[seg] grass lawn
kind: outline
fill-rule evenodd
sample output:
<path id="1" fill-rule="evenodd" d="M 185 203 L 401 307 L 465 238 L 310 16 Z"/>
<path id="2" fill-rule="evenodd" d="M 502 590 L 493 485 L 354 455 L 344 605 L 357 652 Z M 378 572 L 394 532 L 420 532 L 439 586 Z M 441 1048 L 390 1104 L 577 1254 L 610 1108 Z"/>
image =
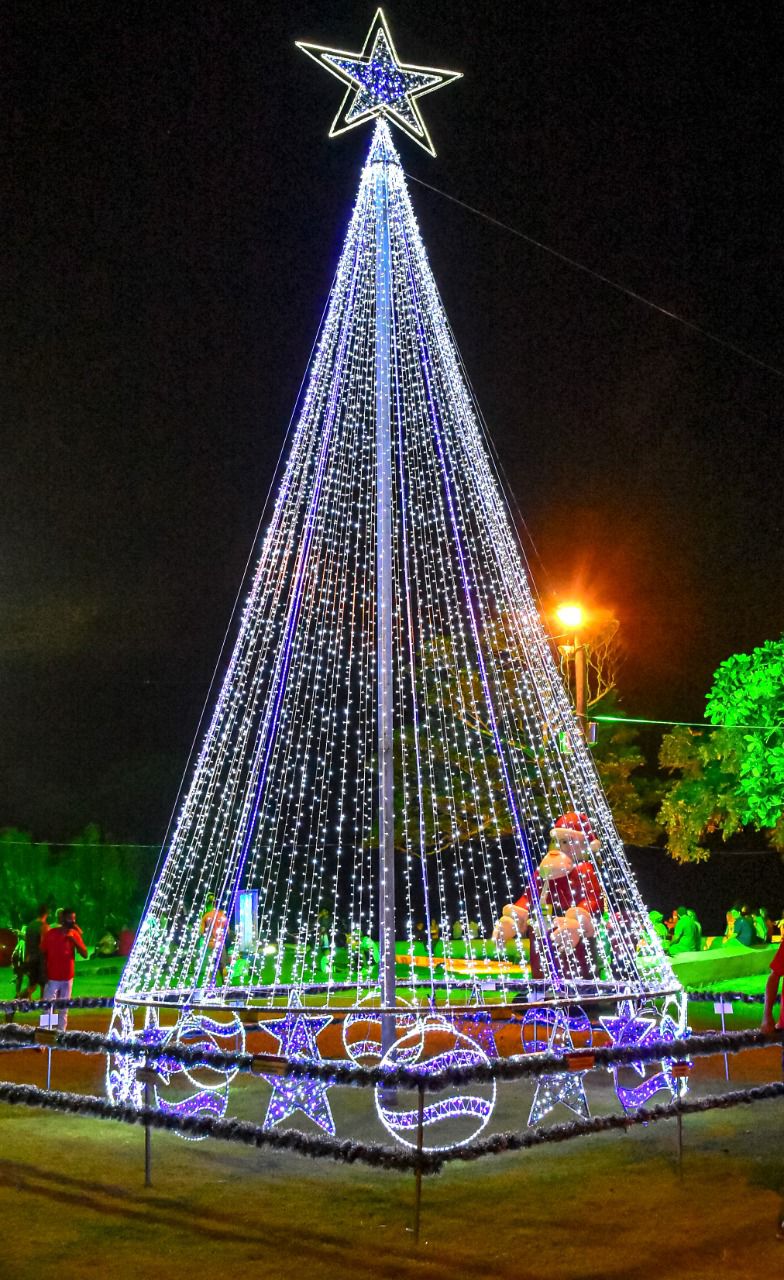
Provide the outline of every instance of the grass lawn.
<path id="1" fill-rule="evenodd" d="M 413 1177 L 210 1143 L 188 1144 L 169 1134 L 154 1134 L 153 1188 L 143 1188 L 143 1132 L 111 1123 L 32 1112 L 10 1107 L 1 1108 L 0 1204 L 3 1226 L 3 1274 L 9 1280 L 82 1279 L 86 1271 L 101 1277 L 187 1277 L 217 1272 L 282 1278 L 491 1276 L 564 1278 L 715 1277 L 724 1270 L 736 1277 L 779 1276 L 784 1260 L 784 1244 L 773 1237 L 783 1189 L 781 1105 L 767 1102 L 751 1108 L 686 1118 L 683 1175 L 677 1173 L 675 1122 L 494 1159 L 476 1165 L 454 1166 L 423 1184 L 422 1234 L 418 1247 L 413 1240 Z M 364 1105 L 365 1098 L 353 1093 L 353 1105 Z"/>
<path id="2" fill-rule="evenodd" d="M 422 1232 L 418 1246 L 413 1237 L 414 1177 L 213 1142 L 188 1143 L 166 1133 L 153 1134 L 153 1187 L 143 1186 L 143 1132 L 118 1124 L 0 1105 L 0 1219 L 3 1223 L 1 1276 L 10 1280 L 82 1280 L 86 1271 L 98 1277 L 199 1277 L 207 1273 L 301 1280 L 332 1280 L 337 1277 L 480 1277 L 559 1280 L 662 1278 L 773 1277 L 782 1274 L 784 1243 L 774 1236 L 784 1200 L 783 1106 L 777 1101 L 685 1118 L 683 1174 L 678 1170 L 675 1121 L 461 1165 L 423 1181 Z M 373 1116 L 371 1096 L 363 1090 L 335 1090 L 332 1096 L 338 1134 L 388 1140 Z M 54 1053 L 52 1087 L 102 1093 L 102 1058 Z M 731 1088 L 781 1077 L 781 1054 L 767 1049 L 731 1058 Z M 231 1112 L 259 1123 L 263 1118 L 269 1089 L 261 1082 L 243 1077 L 233 1088 Z M 42 1084 L 45 1080 L 46 1056 L 26 1051 L 3 1055 L 0 1076 Z M 517 1083 L 498 1092 L 502 1127 L 522 1127 L 530 1104 L 530 1086 Z M 696 1093 L 725 1089 L 722 1058 L 698 1061 L 693 1084 Z M 110 994 L 117 976 L 83 967 L 79 994 Z M 595 1113 L 616 1109 L 609 1076 L 602 1072 L 589 1095 Z M 691 1005 L 691 1025 L 700 1029 L 719 1025 L 711 1003 Z M 108 1015 L 103 1011 L 71 1014 L 70 1027 L 106 1028 Z M 736 1028 L 759 1023 L 760 1006 L 738 1006 L 728 1025 Z M 0 998 L 11 995 L 5 971 Z M 560 1108 L 552 1121 L 570 1118 Z"/>

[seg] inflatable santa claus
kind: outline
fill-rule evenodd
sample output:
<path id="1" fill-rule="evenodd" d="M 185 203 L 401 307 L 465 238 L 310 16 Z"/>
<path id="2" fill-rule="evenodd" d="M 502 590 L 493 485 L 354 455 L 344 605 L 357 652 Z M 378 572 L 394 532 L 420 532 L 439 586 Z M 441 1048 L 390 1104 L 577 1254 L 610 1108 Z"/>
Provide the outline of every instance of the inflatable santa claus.
<path id="1" fill-rule="evenodd" d="M 596 923 L 603 909 L 602 890 L 594 859 L 601 846 L 586 814 L 570 811 L 557 819 L 551 831 L 551 846 L 537 869 L 534 891 L 537 895 L 554 948 L 561 956 L 566 969 L 587 978 L 595 976 L 586 945 L 595 935 Z M 530 893 L 526 893 L 514 903 L 505 905 L 493 933 L 494 940 L 503 944 L 528 933 L 531 913 Z M 530 955 L 532 974 L 536 978 L 542 977 L 539 940 L 532 935 Z"/>

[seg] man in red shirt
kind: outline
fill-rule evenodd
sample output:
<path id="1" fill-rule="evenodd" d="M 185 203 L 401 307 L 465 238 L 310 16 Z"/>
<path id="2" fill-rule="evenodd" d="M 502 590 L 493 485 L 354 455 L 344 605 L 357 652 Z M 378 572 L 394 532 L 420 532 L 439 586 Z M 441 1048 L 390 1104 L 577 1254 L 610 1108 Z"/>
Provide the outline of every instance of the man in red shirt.
<path id="1" fill-rule="evenodd" d="M 46 966 L 46 984 L 43 998 L 47 1000 L 70 999 L 75 971 L 75 951 L 87 959 L 88 952 L 76 920 L 75 912 L 71 909 L 64 909 L 59 913 L 60 925 L 48 930 L 41 942 L 41 950 Z M 58 1029 L 62 1031 L 67 1029 L 68 1009 L 60 1009 L 58 1013 Z"/>
<path id="2" fill-rule="evenodd" d="M 784 938 L 770 964 L 771 973 L 766 984 L 764 1010 L 761 1028 L 765 1033 L 770 1034 L 776 1029 L 773 1017 L 773 1009 L 778 993 L 781 980 L 784 975 Z M 784 1029 L 784 996 L 779 1007 L 778 1029 Z"/>

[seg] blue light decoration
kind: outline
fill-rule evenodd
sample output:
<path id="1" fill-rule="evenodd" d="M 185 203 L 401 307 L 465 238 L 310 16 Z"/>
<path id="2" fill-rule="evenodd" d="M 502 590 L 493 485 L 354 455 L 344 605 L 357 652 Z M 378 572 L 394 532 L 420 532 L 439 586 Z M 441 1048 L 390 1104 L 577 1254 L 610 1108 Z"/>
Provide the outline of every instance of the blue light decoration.
<path id="1" fill-rule="evenodd" d="M 658 1035 L 657 1019 L 653 1017 L 639 1017 L 635 1012 L 632 1002 L 626 1001 L 621 1003 L 616 1016 L 601 1016 L 599 1022 L 608 1035 L 613 1046 L 626 1047 L 637 1045 L 645 1045 L 656 1039 Z M 645 1064 L 641 1061 L 634 1061 L 629 1064 L 641 1078 L 645 1073 Z"/>
<path id="2" fill-rule="evenodd" d="M 296 42 L 298 47 L 349 86 L 330 130 L 330 136 L 335 136 L 371 119 L 383 117 L 395 124 L 430 154 L 435 155 L 431 139 L 419 109 L 417 99 L 461 77 L 462 73 L 400 63 L 383 11 L 378 8 L 360 54 L 354 54 L 310 43 Z"/>
<path id="3" fill-rule="evenodd" d="M 449 1086 L 437 1095 L 428 1094 L 422 1110 L 423 1150 L 436 1151 L 464 1145 L 476 1138 L 486 1126 L 495 1107 L 497 1083 L 493 1080 L 487 1083 Z M 471 1037 L 457 1030 L 449 1018 L 432 1014 L 418 1020 L 385 1054 L 381 1065 L 417 1067 L 425 1076 L 453 1068 L 468 1068 L 489 1063 L 487 1055 Z M 415 1148 L 419 1119 L 419 1106 L 405 1107 L 400 1100 L 401 1089 L 393 1102 L 383 1084 L 375 1089 L 377 1113 L 386 1130 L 403 1145 Z"/>
<path id="4" fill-rule="evenodd" d="M 524 1052 L 530 1053 L 545 1052 L 562 1056 L 574 1050 L 573 1032 L 580 1032 L 585 1039 L 585 1047 L 589 1046 L 592 1039 L 592 1027 L 589 1019 L 582 1009 L 560 1008 L 535 1008 L 527 1011 L 522 1020 L 521 1033 Z M 559 1103 L 582 1118 L 591 1118 L 584 1085 L 585 1071 L 565 1071 L 537 1076 L 534 1097 L 527 1121 L 529 1126 L 537 1126 Z M 544 1030 L 544 1037 L 539 1033 Z"/>
<path id="5" fill-rule="evenodd" d="M 461 1025 L 465 1028 L 467 1023 L 468 1034 L 480 1047 L 489 1060 L 499 1056 L 495 1035 L 494 1021 L 492 1013 L 488 1008 L 475 1012 L 468 1011 L 461 1015 Z"/>
<path id="6" fill-rule="evenodd" d="M 535 602 L 515 530 L 418 226 L 391 126 L 433 151 L 418 109 L 421 98 L 458 74 L 401 62 L 380 10 L 360 54 L 306 44 L 303 51 L 348 86 L 335 133 L 372 119 L 374 130 L 323 320 L 295 414 L 278 488 L 228 643 L 223 680 L 189 769 L 145 915 L 118 989 L 116 1010 L 143 1008 L 280 1010 L 282 1054 L 312 1056 L 316 1045 L 300 1040 L 298 997 L 330 1014 L 367 1019 L 370 993 L 380 1009 L 371 1027 L 345 1033 L 360 1059 L 390 1058 L 393 1019 L 424 1061 L 436 1052 L 400 1022 L 400 1002 L 451 1012 L 456 1053 L 492 1055 L 492 1023 L 477 1022 L 477 1036 L 462 1033 L 460 1016 L 491 1003 L 570 1006 L 588 999 L 652 1001 L 681 991 L 658 939 L 650 940 L 649 920 Z M 575 902 L 573 928 L 557 930 L 540 879 L 558 821 L 572 811 L 592 832 L 580 854 L 596 885 L 598 925 Z M 320 1086 L 305 1098 L 286 1077 L 274 1079 L 270 1124 L 302 1111 L 323 1128 L 333 1124 Z M 523 896 L 533 963 L 491 939 L 505 908 Z M 240 924 L 241 958 L 229 973 L 203 924 L 214 900 L 215 910 Z M 433 932 L 448 921 L 470 940 L 470 955 L 437 954 Z M 138 1098 L 132 1074 L 118 1065 L 108 1088 Z M 248 906 L 256 926 L 255 942 L 246 953 Z M 458 1103 L 431 1113 L 438 1130 Z M 486 1118 L 484 1098 L 465 1126 Z M 425 1018 L 433 1045 L 445 1034 Z M 390 1113 L 392 1131 L 406 1132 Z"/>
<path id="7" fill-rule="evenodd" d="M 632 1001 L 622 1002 L 615 1017 L 603 1016 L 599 1020 L 614 1046 L 644 1046 L 659 1041 L 671 1042 L 687 1033 L 684 1000 L 678 1009 L 677 1021 L 666 1008 L 660 1014 L 654 1007 L 638 1011 Z M 672 1073 L 673 1059 L 666 1058 L 657 1064 L 640 1060 L 628 1064 L 642 1079 L 641 1084 L 632 1086 L 621 1083 L 621 1073 L 628 1069 L 619 1063 L 611 1067 L 617 1097 L 625 1112 L 631 1112 L 643 1107 L 660 1090 L 669 1090 L 673 1097 L 686 1092 L 689 1082 L 685 1079 L 676 1081 Z"/>
<path id="8" fill-rule="evenodd" d="M 327 1095 L 330 1083 L 318 1078 L 303 1076 L 282 1076 L 260 1073 L 272 1089 L 264 1124 L 266 1128 L 274 1127 L 287 1119 L 296 1111 L 300 1111 L 327 1133 L 334 1136 L 335 1126 Z M 302 1011 L 301 999 L 294 996 L 291 1009 L 284 1018 L 264 1021 L 264 1030 L 280 1041 L 280 1054 L 288 1060 L 296 1062 L 323 1062 L 316 1043 L 317 1035 L 333 1020 L 331 1015 L 307 1015 Z"/>

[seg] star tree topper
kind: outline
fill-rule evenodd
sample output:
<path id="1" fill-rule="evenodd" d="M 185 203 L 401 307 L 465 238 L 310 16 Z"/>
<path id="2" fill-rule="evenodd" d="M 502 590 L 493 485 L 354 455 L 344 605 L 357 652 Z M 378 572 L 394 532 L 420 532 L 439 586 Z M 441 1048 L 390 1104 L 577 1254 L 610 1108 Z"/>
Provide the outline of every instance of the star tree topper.
<path id="1" fill-rule="evenodd" d="M 400 63 L 383 11 L 380 7 L 376 12 L 361 53 L 356 54 L 304 42 L 296 42 L 297 46 L 348 86 L 340 107 L 331 127 L 329 136 L 335 136 L 374 118 L 383 117 L 395 124 L 433 156 L 435 151 L 416 99 L 462 77 L 462 73 Z"/>

